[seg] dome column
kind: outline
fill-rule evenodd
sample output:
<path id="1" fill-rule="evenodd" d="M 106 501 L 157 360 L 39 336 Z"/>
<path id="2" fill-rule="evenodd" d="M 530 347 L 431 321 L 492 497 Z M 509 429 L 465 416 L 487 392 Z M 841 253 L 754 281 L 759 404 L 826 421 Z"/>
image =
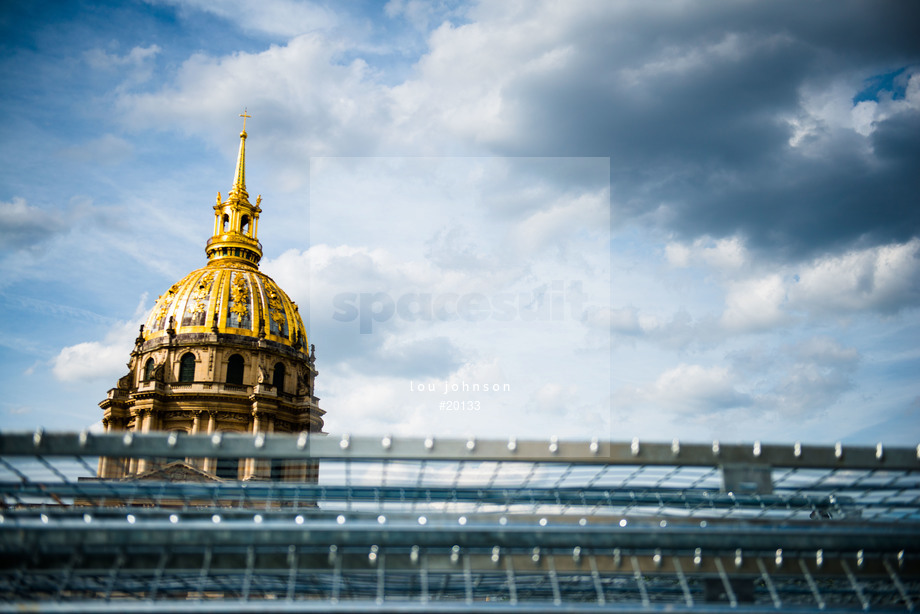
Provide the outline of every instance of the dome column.
<path id="1" fill-rule="evenodd" d="M 264 434 L 271 434 L 274 430 L 274 414 L 262 408 L 258 407 L 258 401 L 253 402 L 252 417 L 253 419 L 251 432 L 253 435 Z M 251 459 L 245 459 L 242 480 L 255 478 L 266 479 L 270 479 L 271 475 L 271 459 Z"/>
<path id="2" fill-rule="evenodd" d="M 216 430 L 216 411 L 212 410 L 208 410 L 207 435 L 213 435 Z M 217 463 L 215 458 L 207 458 L 202 461 L 201 469 L 206 472 L 211 473 L 216 473 Z"/>

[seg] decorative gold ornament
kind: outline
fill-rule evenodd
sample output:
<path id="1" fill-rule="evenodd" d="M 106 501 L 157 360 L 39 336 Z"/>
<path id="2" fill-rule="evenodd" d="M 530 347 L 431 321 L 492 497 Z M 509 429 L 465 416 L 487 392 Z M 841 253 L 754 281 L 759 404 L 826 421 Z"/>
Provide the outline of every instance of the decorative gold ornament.
<path id="1" fill-rule="evenodd" d="M 190 313 L 195 314 L 203 312 L 205 309 L 207 301 L 210 295 L 214 276 L 214 272 L 208 272 L 201 280 L 197 288 L 192 295 L 191 300 L 191 309 L 187 309 Z"/>
<path id="2" fill-rule="evenodd" d="M 229 311 L 237 316 L 237 324 L 240 325 L 249 312 L 248 308 L 249 296 L 249 291 L 244 277 L 241 273 L 236 273 L 233 278 L 233 282 L 230 289 L 230 297 L 232 305 Z"/>
<path id="3" fill-rule="evenodd" d="M 269 291 L 269 302 L 270 316 L 277 326 L 278 330 L 283 334 L 284 330 L 285 320 L 283 305 L 279 296 L 273 291 Z"/>

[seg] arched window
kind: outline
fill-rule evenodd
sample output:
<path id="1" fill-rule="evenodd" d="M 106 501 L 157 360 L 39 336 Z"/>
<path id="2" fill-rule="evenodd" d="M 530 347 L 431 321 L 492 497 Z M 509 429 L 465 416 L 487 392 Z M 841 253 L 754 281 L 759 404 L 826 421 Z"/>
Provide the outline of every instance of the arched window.
<path id="1" fill-rule="evenodd" d="M 195 356 L 190 352 L 188 352 L 182 356 L 180 360 L 179 382 L 193 382 L 195 378 Z"/>
<path id="2" fill-rule="evenodd" d="M 249 226 L 249 216 L 243 215 L 241 219 L 241 227 L 240 232 L 243 234 L 247 234 Z"/>
<path id="3" fill-rule="evenodd" d="M 222 229 L 225 234 L 229 229 L 230 220 L 230 216 L 228 214 L 224 214 L 223 217 L 223 227 Z"/>
<path id="4" fill-rule="evenodd" d="M 280 362 L 275 365 L 273 373 L 272 384 L 278 393 L 284 393 L 285 367 L 283 363 Z"/>
<path id="5" fill-rule="evenodd" d="M 238 354 L 234 354 L 229 358 L 227 366 L 227 373 L 226 382 L 230 384 L 243 385 L 244 360 L 243 357 Z"/>
<path id="6" fill-rule="evenodd" d="M 153 379 L 155 367 L 155 362 L 153 358 L 149 358 L 145 364 L 143 375 L 143 381 L 149 381 Z"/>

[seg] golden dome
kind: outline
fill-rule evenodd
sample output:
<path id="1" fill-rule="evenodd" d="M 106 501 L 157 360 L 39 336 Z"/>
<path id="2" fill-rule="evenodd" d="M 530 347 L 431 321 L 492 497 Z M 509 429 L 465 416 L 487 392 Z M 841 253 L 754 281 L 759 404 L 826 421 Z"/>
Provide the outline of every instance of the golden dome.
<path id="1" fill-rule="evenodd" d="M 171 334 L 204 333 L 218 333 L 263 338 L 306 352 L 308 347 L 305 329 L 297 306 L 271 278 L 254 268 L 235 262 L 216 260 L 190 273 L 159 297 L 145 324 L 143 336 L 146 341 Z"/>
<path id="2" fill-rule="evenodd" d="M 245 119 L 249 117 L 244 111 L 244 128 L 240 135 L 240 143 L 233 184 L 225 201 L 218 192 L 216 203 L 213 207 L 215 216 L 213 236 L 206 242 L 205 251 L 209 260 L 208 265 L 189 274 L 159 297 L 145 324 L 142 335 L 145 342 L 160 337 L 190 333 L 219 333 L 252 337 L 274 341 L 306 353 L 308 346 L 306 332 L 296 305 L 272 279 L 258 270 L 262 249 L 257 237 L 261 200 L 259 195 L 255 205 L 250 203 L 245 184 Z"/>

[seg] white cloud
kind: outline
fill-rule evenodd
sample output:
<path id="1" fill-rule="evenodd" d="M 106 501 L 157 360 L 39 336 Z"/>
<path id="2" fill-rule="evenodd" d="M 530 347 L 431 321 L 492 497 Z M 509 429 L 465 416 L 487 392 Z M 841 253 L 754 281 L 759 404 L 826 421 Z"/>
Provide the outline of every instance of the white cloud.
<path id="1" fill-rule="evenodd" d="M 816 147 L 827 142 L 830 136 L 840 133 L 854 133 L 864 137 L 870 137 L 882 121 L 903 113 L 920 109 L 920 73 L 915 70 L 903 77 L 907 80 L 904 97 L 894 97 L 890 91 L 881 90 L 875 100 L 853 101 L 866 85 L 866 75 L 849 75 L 830 84 L 824 83 L 806 84 L 800 90 L 800 113 L 786 119 L 794 131 L 789 141 L 791 146 L 803 148 L 807 151 L 821 152 Z"/>
<path id="2" fill-rule="evenodd" d="M 137 324 L 133 320 L 121 324 L 110 332 L 102 342 L 85 342 L 63 348 L 52 362 L 53 366 L 52 370 L 56 378 L 62 381 L 74 381 L 92 379 L 105 379 L 112 380 L 124 374 L 126 370 L 125 363 L 130 354 L 137 331 Z"/>
<path id="3" fill-rule="evenodd" d="M 743 238 L 734 236 L 717 239 L 707 236 L 701 236 L 689 244 L 677 242 L 668 242 L 665 247 L 665 255 L 668 262 L 673 267 L 682 268 L 694 265 L 705 265 L 718 271 L 733 272 L 748 264 L 749 258 Z"/>
<path id="4" fill-rule="evenodd" d="M 137 46 L 133 48 L 125 55 L 120 55 L 96 48 L 85 53 L 86 60 L 92 68 L 99 70 L 105 70 L 115 68 L 121 68 L 129 66 L 137 67 L 142 65 L 154 58 L 162 51 L 158 45 L 154 44 L 145 47 Z"/>
<path id="5" fill-rule="evenodd" d="M 63 348 L 51 361 L 53 374 L 60 381 L 69 382 L 96 379 L 114 381 L 125 374 L 127 369 L 126 365 L 138 333 L 138 321 L 142 320 L 147 310 L 147 298 L 145 294 L 141 299 L 133 317 L 129 320 L 115 324 L 101 341 L 85 342 Z"/>
<path id="6" fill-rule="evenodd" d="M 116 89 L 117 93 L 149 81 L 153 74 L 156 56 L 162 51 L 158 45 L 153 44 L 145 47 L 137 46 L 131 49 L 127 54 L 121 55 L 110 53 L 98 48 L 87 51 L 84 56 L 91 69 L 98 71 L 126 71 L 123 81 Z"/>
<path id="7" fill-rule="evenodd" d="M 337 54 L 342 51 L 341 42 L 333 42 L 317 34 L 305 34 L 258 53 L 241 52 L 217 58 L 200 53 L 191 56 L 178 70 L 173 84 L 153 93 L 125 93 L 117 101 L 125 122 L 133 127 L 155 126 L 167 120 L 212 141 L 226 135 L 227 126 L 246 106 L 258 127 L 260 138 L 249 143 L 249 152 L 270 151 L 274 159 L 303 163 L 308 157 L 354 151 L 366 154 L 375 150 L 381 129 L 390 123 L 384 89 L 373 82 L 373 75 L 364 61 L 357 59 L 345 64 L 338 63 Z"/>
<path id="8" fill-rule="evenodd" d="M 550 247 L 563 247 L 579 234 L 586 234 L 592 230 L 599 229 L 606 233 L 609 226 L 609 194 L 604 191 L 596 194 L 581 194 L 574 198 L 560 201 L 538 211 L 523 220 L 512 228 L 510 234 L 512 241 L 520 252 L 527 254 L 543 251 Z"/>
<path id="9" fill-rule="evenodd" d="M 780 325 L 788 320 L 784 308 L 787 299 L 784 279 L 778 274 L 771 274 L 764 277 L 729 283 L 727 290 L 725 310 L 721 319 L 722 324 L 727 330 L 740 332 L 764 330 Z"/>
<path id="10" fill-rule="evenodd" d="M 854 379 L 860 360 L 860 355 L 856 348 L 843 346 L 834 338 L 823 336 L 815 336 L 793 344 L 782 346 L 764 362 L 754 363 L 752 375 L 756 375 L 761 384 L 758 394 L 758 407 L 785 416 L 812 418 L 825 415 L 854 385 Z"/>
<path id="11" fill-rule="evenodd" d="M 805 309 L 814 314 L 845 314 L 863 311 L 875 311 L 883 313 L 893 313 L 902 309 L 916 306 L 920 300 L 920 239 L 915 238 L 905 243 L 886 245 L 858 250 L 850 250 L 839 256 L 827 256 L 816 259 L 800 270 L 798 282 L 790 284 L 789 295 L 791 305 L 796 308 Z"/>
<path id="12" fill-rule="evenodd" d="M 618 402 L 624 405 L 627 409 L 649 407 L 685 415 L 699 415 L 715 413 L 730 409 L 749 407 L 754 402 L 751 397 L 737 389 L 734 376 L 726 366 L 708 366 L 682 363 L 661 373 L 653 383 L 618 392 Z"/>

